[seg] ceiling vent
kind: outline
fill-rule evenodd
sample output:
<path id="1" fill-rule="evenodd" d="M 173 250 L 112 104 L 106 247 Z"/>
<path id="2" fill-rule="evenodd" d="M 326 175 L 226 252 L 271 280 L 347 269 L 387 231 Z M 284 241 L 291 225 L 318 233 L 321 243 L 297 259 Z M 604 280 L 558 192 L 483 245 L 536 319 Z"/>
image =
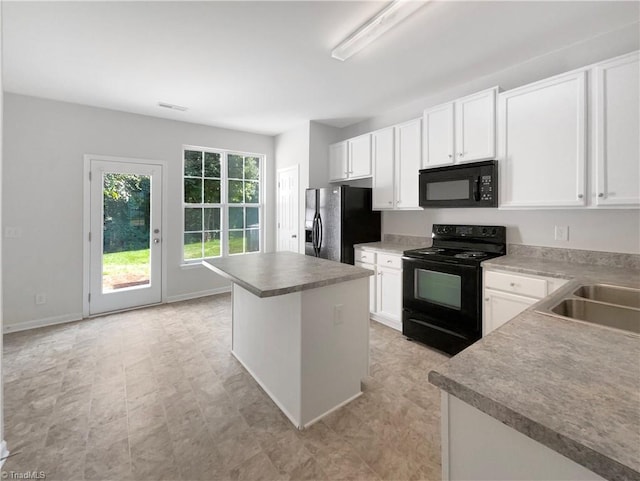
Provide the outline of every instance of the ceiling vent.
<path id="1" fill-rule="evenodd" d="M 188 109 L 187 107 L 171 104 L 163 102 L 158 102 L 158 106 L 169 109 L 173 110 L 182 111 L 187 111 Z"/>

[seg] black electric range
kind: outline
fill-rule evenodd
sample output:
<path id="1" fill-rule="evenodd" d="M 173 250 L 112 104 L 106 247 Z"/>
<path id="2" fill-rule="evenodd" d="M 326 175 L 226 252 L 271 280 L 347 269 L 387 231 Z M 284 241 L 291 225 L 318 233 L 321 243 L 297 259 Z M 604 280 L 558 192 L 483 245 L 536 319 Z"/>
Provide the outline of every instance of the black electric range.
<path id="1" fill-rule="evenodd" d="M 480 262 L 506 254 L 506 230 L 504 226 L 460 225 L 434 224 L 432 231 L 433 247 L 405 251 L 403 257 L 403 334 L 408 338 L 416 340 L 452 355 L 456 354 L 478 340 L 482 334 L 482 273 Z"/>

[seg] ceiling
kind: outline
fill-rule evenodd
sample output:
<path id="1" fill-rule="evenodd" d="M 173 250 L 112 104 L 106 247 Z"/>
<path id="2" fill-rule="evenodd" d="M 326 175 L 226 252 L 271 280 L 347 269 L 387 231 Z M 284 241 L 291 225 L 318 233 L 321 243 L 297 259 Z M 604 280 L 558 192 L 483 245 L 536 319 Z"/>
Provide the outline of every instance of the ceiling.
<path id="1" fill-rule="evenodd" d="M 638 22 L 640 6 L 639 2 L 431 2 L 349 60 L 341 62 L 330 57 L 330 50 L 387 3 L 378 1 L 359 1 L 106 2 L 3 2 L 3 79 L 5 91 L 154 116 L 274 135 L 295 127 L 310 119 L 341 127 L 374 116 L 405 103 L 588 38 Z M 158 101 L 189 107 L 186 113 L 159 108 Z"/>

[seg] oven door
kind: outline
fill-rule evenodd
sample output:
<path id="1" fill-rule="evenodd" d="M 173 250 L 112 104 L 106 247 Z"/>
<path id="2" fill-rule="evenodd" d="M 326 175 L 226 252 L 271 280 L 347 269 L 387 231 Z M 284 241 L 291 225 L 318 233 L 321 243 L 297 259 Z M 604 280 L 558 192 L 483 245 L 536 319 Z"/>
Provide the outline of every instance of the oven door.
<path id="1" fill-rule="evenodd" d="M 474 335 L 481 331 L 480 288 L 481 283 L 479 266 L 473 266 L 435 261 L 420 260 L 404 257 L 403 262 L 403 309 L 411 312 L 428 324 L 465 335 Z"/>

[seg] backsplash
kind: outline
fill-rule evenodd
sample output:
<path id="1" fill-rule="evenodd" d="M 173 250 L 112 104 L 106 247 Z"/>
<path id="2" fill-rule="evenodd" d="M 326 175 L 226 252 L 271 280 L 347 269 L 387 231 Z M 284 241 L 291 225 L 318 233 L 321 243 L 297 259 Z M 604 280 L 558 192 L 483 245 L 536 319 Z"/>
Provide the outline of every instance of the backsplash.
<path id="1" fill-rule="evenodd" d="M 408 247 L 426 247 L 431 246 L 432 242 L 430 237 L 415 236 L 395 234 L 388 234 L 384 233 L 383 240 L 385 242 L 402 245 L 406 245 Z"/>
<path id="2" fill-rule="evenodd" d="M 520 244 L 508 244 L 507 249 L 509 255 L 528 257 L 537 257 L 560 262 L 565 262 L 623 268 L 640 270 L 640 255 L 634 254 L 594 251 L 550 247 L 532 246 Z"/>

